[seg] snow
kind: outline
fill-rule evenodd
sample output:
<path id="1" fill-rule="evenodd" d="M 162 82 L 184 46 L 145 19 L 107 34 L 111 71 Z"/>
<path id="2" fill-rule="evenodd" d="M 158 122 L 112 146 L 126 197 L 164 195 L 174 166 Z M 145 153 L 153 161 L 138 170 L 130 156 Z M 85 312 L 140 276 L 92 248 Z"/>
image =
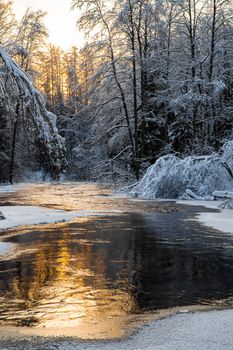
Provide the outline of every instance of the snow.
<path id="1" fill-rule="evenodd" d="M 50 209 L 34 206 L 0 206 L 1 211 L 6 218 L 6 219 L 0 221 L 0 230 L 8 229 L 19 226 L 45 224 L 63 222 L 67 221 L 72 220 L 79 217 L 96 216 L 101 216 L 106 215 L 106 211 L 90 211 L 86 210 L 80 211 L 71 211 L 67 212 L 62 210 L 56 210 Z"/>
<path id="2" fill-rule="evenodd" d="M 190 200 L 203 200 L 203 197 L 197 195 L 192 191 L 190 189 L 186 189 L 183 195 L 179 197 L 181 198 L 179 199 Z"/>
<path id="3" fill-rule="evenodd" d="M 133 349 L 154 350 L 176 350 L 174 349 L 185 350 L 198 350 L 203 349 L 214 350 L 218 349 L 225 350 L 232 349 L 233 337 L 232 327 L 233 315 L 233 310 L 229 310 L 225 311 L 216 311 L 208 313 L 184 314 L 180 314 L 170 318 L 152 323 L 143 329 L 137 334 L 129 340 L 118 343 L 106 344 L 100 344 L 98 347 L 93 344 L 88 345 L 88 348 L 97 350 L 102 349 L 125 349 L 129 350 Z M 84 344 L 83 347 L 78 347 L 78 349 L 86 349 Z M 71 350 L 76 348 L 74 347 L 67 347 Z M 59 349 L 65 349 L 67 348 L 64 346 Z"/>
<path id="4" fill-rule="evenodd" d="M 229 199 L 227 200 L 226 200 L 219 205 L 219 208 L 222 209 L 233 209 L 233 199 Z"/>
<path id="5" fill-rule="evenodd" d="M 226 142 L 219 154 L 213 154 L 209 156 L 204 156 L 196 157 L 192 156 L 181 159 L 174 155 L 169 155 L 159 158 L 156 163 L 149 168 L 141 181 L 134 186 L 131 193 L 137 197 L 148 199 L 163 198 L 179 198 L 186 201 L 178 201 L 178 203 L 204 206 L 215 209 L 223 209 L 219 212 L 211 213 L 200 213 L 198 217 L 199 222 L 215 229 L 228 233 L 233 233 L 233 177 L 233 141 Z M 221 199 L 227 199 L 223 202 L 213 201 L 213 199 Z"/>
<path id="6" fill-rule="evenodd" d="M 13 244 L 5 242 L 0 242 L 0 256 L 8 253 L 11 249 L 13 245 Z"/>
<path id="7" fill-rule="evenodd" d="M 219 199 L 233 199 L 233 192 L 225 191 L 214 191 L 212 195 L 213 195 L 214 198 Z"/>
<path id="8" fill-rule="evenodd" d="M 0 91 L 6 100 L 7 99 L 13 106 L 17 96 L 20 96 L 23 110 L 25 114 L 27 111 L 27 118 L 30 118 L 34 125 L 38 139 L 38 143 L 43 149 L 45 159 L 46 157 L 47 167 L 49 163 L 49 170 L 52 176 L 56 178 L 58 174 L 62 172 L 66 169 L 67 165 L 65 157 L 66 150 L 65 149 L 65 141 L 59 134 L 56 125 L 56 115 L 46 110 L 45 102 L 41 94 L 35 89 L 32 81 L 28 75 L 22 70 L 18 64 L 14 62 L 6 52 L 0 46 L 0 62 L 4 62 L 7 72 L 7 79 L 11 81 L 11 91 L 6 93 L 4 89 Z M 0 89 L 4 84 L 5 76 L 0 76 Z"/>
<path id="9" fill-rule="evenodd" d="M 196 206 L 202 206 L 206 208 L 213 209 L 219 209 L 219 205 L 221 204 L 221 201 L 202 200 L 176 200 L 176 203 L 180 204 Z"/>
<path id="10" fill-rule="evenodd" d="M 231 175 L 233 172 L 233 140 L 225 144 L 219 154 L 214 154 L 207 156 L 203 156 L 199 157 L 191 156 L 182 159 L 172 154 L 164 156 L 158 159 L 155 164 L 150 167 L 140 182 L 133 188 L 132 193 L 133 194 L 139 197 L 148 199 L 163 198 L 172 198 L 189 197 L 195 197 L 212 198 L 212 193 L 215 191 L 232 191 L 233 187 L 233 179 Z"/>
<path id="11" fill-rule="evenodd" d="M 219 213 L 200 213 L 198 217 L 199 222 L 205 225 L 221 231 L 227 233 L 232 233 L 233 235 L 233 213 L 231 209 L 224 209 Z"/>
<path id="12" fill-rule="evenodd" d="M 214 213 L 209 212 L 199 213 L 197 217 L 197 220 L 201 223 L 214 229 L 219 230 L 225 233 L 229 233 L 233 234 L 233 211 L 230 209 L 222 209 L 218 211 L 220 212 L 212 212 Z M 178 204 L 182 204 L 196 206 L 201 206 L 212 209 L 219 209 L 222 203 L 221 201 L 209 201 L 197 200 L 193 201 L 193 200 L 189 201 L 185 200 L 180 200 L 176 201 Z"/>
<path id="13" fill-rule="evenodd" d="M 6 218 L 5 220 L 0 220 L 0 230 L 12 228 L 17 226 L 26 225 L 42 224 L 47 223 L 60 222 L 70 220 L 78 216 L 78 212 L 67 212 L 60 210 L 56 210 L 44 208 L 33 206 L 0 206 L 1 211 Z"/>
<path id="14" fill-rule="evenodd" d="M 3 350 L 19 350 L 26 349 L 43 350 L 47 349 L 52 350 L 113 350 L 185 350 L 232 350 L 233 338 L 233 331 L 232 327 L 233 321 L 233 310 L 218 310 L 209 312 L 187 313 L 178 314 L 172 317 L 153 322 L 144 327 L 128 339 L 124 339 L 119 341 L 94 341 L 64 340 L 59 340 L 53 339 L 49 341 L 37 339 L 33 344 L 31 343 L 18 342 L 9 346 L 4 342 Z"/>
<path id="15" fill-rule="evenodd" d="M 0 194 L 1 192 L 4 193 L 8 193 L 15 192 L 14 188 L 12 187 L 14 186 L 8 185 L 1 185 L 0 188 Z"/>
<path id="16" fill-rule="evenodd" d="M 155 322 L 152 323 L 145 327 L 130 339 L 125 341 L 108 343 L 107 342 L 95 344 L 91 343 L 86 344 L 82 343 L 78 345 L 68 343 L 62 344 L 57 348 L 60 350 L 86 349 L 105 350 L 103 349 L 113 350 L 117 349 L 128 350 L 173 350 L 177 349 L 182 350 L 198 350 L 202 349 L 215 350 L 219 349 L 224 350 L 231 350 L 233 342 L 233 333 L 232 329 L 233 315 L 233 310 L 229 310 L 225 311 L 215 311 L 207 313 L 185 314 L 179 314 L 173 317 Z"/>

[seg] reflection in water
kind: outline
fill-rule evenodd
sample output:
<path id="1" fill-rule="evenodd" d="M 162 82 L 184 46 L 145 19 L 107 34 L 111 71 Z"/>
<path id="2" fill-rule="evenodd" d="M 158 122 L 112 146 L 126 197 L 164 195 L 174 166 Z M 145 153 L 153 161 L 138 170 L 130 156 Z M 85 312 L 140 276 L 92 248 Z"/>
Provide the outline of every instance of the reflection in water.
<path id="1" fill-rule="evenodd" d="M 127 315 L 142 313 L 147 310 L 154 310 L 172 307 L 190 305 L 233 296 L 233 248 L 232 237 L 204 227 L 193 221 L 184 220 L 192 217 L 198 209 L 181 207 L 180 211 L 165 213 L 136 214 L 130 213 L 100 217 L 79 218 L 71 223 L 48 225 L 11 230 L 5 241 L 18 244 L 25 252 L 11 260 L 0 260 L 0 324 L 5 325 L 9 324 L 22 326 L 59 327 L 91 327 L 95 328 L 95 337 L 116 337 L 122 335 L 127 322 Z M 89 337 L 87 329 L 84 337 Z"/>
<path id="2" fill-rule="evenodd" d="M 122 237 L 118 237 L 116 242 L 105 239 L 101 235 L 101 219 L 81 218 L 77 223 L 50 225 L 32 230 L 26 229 L 17 232 L 16 236 L 11 236 L 10 241 L 20 244 L 24 248 L 30 247 L 30 251 L 36 249 L 36 252 L 20 256 L 15 260 L 0 262 L 0 286 L 1 314 L 0 319 L 3 324 L 14 324 L 26 326 L 35 325 L 50 327 L 66 327 L 77 326 L 102 319 L 126 315 L 133 312 L 136 308 L 134 299 L 130 292 L 130 285 L 127 280 L 126 271 L 129 267 L 124 257 L 124 252 L 114 251 L 115 244 L 120 247 L 124 243 L 120 241 Z M 121 335 L 123 325 L 111 327 L 112 337 Z M 103 332 L 108 331 L 109 323 L 105 320 Z M 106 223 L 105 230 L 111 230 L 110 223 Z M 123 240 L 127 245 L 127 240 Z"/>
<path id="3" fill-rule="evenodd" d="M 29 186 L 25 192 L 25 188 L 20 189 L 20 187 L 16 193 L 0 193 L 0 201 L 1 205 L 31 205 L 40 206 L 48 208 L 58 209 L 70 211 L 72 210 L 77 211 L 84 211 L 92 212 L 96 211 L 109 213 L 112 212 L 138 212 L 156 210 L 163 210 L 159 203 L 151 201 L 146 202 L 141 201 L 139 206 L 138 201 L 133 201 L 125 196 L 117 196 L 117 198 L 111 197 L 111 191 L 107 189 L 96 186 L 98 185 L 87 183 L 70 183 L 68 184 L 58 184 L 60 185 L 52 184 L 44 184 Z M 171 208 L 175 209 L 175 204 L 173 203 Z"/>

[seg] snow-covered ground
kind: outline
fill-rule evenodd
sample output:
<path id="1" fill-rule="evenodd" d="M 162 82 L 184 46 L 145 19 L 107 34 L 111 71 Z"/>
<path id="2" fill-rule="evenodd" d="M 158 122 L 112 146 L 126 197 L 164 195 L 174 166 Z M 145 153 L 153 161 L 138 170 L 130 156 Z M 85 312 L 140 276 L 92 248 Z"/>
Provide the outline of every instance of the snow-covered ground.
<path id="1" fill-rule="evenodd" d="M 119 341 L 88 341 L 70 340 L 56 341 L 56 339 L 49 341 L 37 339 L 36 341 L 18 342 L 14 345 L 8 345 L 7 341 L 3 342 L 4 337 L 0 337 L 0 348 L 6 350 L 27 350 L 31 349 L 38 350 L 125 350 L 232 350 L 233 338 L 233 310 L 218 311 L 178 314 L 172 317 L 157 321 L 145 326 L 138 332 L 128 339 L 124 339 Z"/>
<path id="2" fill-rule="evenodd" d="M 9 185 L 1 185 L 0 188 L 0 192 L 5 193 L 14 192 L 15 190 L 13 186 Z"/>
<path id="3" fill-rule="evenodd" d="M 233 338 L 233 310 L 229 310 L 225 311 L 215 311 L 206 313 L 186 314 L 180 314 L 170 318 L 154 322 L 145 327 L 129 340 L 118 343 L 90 344 L 71 345 L 65 344 L 61 345 L 58 349 L 67 350 L 85 349 L 106 350 L 124 349 L 131 350 L 173 350 L 177 349 L 182 350 L 232 350 Z"/>
<path id="4" fill-rule="evenodd" d="M 231 209 L 220 209 L 219 208 L 221 201 L 202 201 L 194 200 L 190 201 L 184 200 L 178 200 L 177 203 L 188 205 L 203 206 L 207 208 L 214 209 L 218 209 L 220 211 L 211 213 L 205 212 L 201 213 L 197 216 L 197 220 L 201 223 L 205 225 L 221 231 L 227 233 L 233 233 L 233 210 Z"/>
<path id="5" fill-rule="evenodd" d="M 68 212 L 61 210 L 56 210 L 50 209 L 34 206 L 2 206 L 0 209 L 2 213 L 6 219 L 0 221 L 0 230 L 7 229 L 23 225 L 30 225 L 50 223 L 67 221 L 81 215 L 81 213 L 75 212 Z"/>

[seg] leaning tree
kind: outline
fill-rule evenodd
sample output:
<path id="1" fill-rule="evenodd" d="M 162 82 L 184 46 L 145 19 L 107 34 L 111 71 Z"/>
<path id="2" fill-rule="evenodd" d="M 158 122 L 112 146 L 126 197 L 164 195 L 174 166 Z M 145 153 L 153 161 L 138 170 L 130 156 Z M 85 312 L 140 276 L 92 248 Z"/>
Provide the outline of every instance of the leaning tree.
<path id="1" fill-rule="evenodd" d="M 15 167 L 16 149 L 17 141 L 23 138 L 27 138 L 28 142 L 33 142 L 37 149 L 37 156 L 42 167 L 50 174 L 52 179 L 58 179 L 61 172 L 65 171 L 66 165 L 64 140 L 59 134 L 56 125 L 56 116 L 48 111 L 47 111 L 43 97 L 35 88 L 30 78 L 10 57 L 5 50 L 0 48 L 0 111 L 2 111 L 0 116 L 5 128 L 7 134 L 5 136 L 9 144 L 5 147 L 5 155 L 8 160 L 7 164 L 8 170 L 8 179 L 11 184 L 15 173 Z"/>

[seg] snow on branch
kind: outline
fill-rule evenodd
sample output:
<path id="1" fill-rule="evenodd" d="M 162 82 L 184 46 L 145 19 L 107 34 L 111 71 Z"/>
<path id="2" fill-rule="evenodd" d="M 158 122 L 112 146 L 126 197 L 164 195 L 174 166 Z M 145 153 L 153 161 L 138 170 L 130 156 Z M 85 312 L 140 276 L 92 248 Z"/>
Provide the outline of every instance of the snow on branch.
<path id="1" fill-rule="evenodd" d="M 46 167 L 53 177 L 57 177 L 59 173 L 66 169 L 65 151 L 64 140 L 58 133 L 56 125 L 56 116 L 53 114 L 47 111 L 43 97 L 34 87 L 33 83 L 26 73 L 16 64 L 4 50 L 0 48 L 0 58 L 4 65 L 7 72 L 7 78 L 10 79 L 11 85 L 11 91 L 7 92 L 7 102 L 14 106 L 17 99 L 21 103 L 24 113 L 24 117 L 30 118 L 34 125 L 42 152 L 43 152 L 46 160 Z M 0 75 L 0 85 L 4 85 L 4 75 Z"/>
<path id="2" fill-rule="evenodd" d="M 190 156 L 183 159 L 171 154 L 159 158 L 156 163 L 149 168 L 143 178 L 133 190 L 132 192 L 137 196 L 150 199 L 159 198 L 180 198 L 178 197 L 193 199 L 212 198 L 213 193 L 221 193 L 213 191 L 229 191 L 226 193 L 232 193 L 233 189 L 233 179 L 230 173 L 226 168 L 226 164 L 229 169 L 233 172 L 233 141 L 228 141 L 223 147 L 220 154 L 213 154 L 209 156 L 196 157 Z"/>

